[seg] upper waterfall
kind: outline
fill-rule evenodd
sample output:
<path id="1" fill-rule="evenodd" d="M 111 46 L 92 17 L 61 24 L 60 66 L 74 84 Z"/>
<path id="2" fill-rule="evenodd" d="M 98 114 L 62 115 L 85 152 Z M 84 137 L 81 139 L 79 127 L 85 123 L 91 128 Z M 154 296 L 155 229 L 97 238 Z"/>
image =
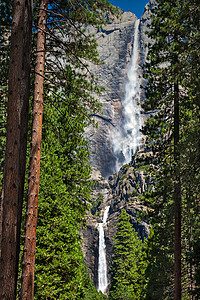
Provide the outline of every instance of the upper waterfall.
<path id="1" fill-rule="evenodd" d="M 98 124 L 98 128 L 90 126 L 86 129 L 85 136 L 89 142 L 90 158 L 90 162 L 91 166 L 97 168 L 106 179 L 115 172 L 125 163 L 129 162 L 133 154 L 141 142 L 141 136 L 139 129 L 146 117 L 142 112 L 140 115 L 140 107 L 137 106 L 137 102 L 144 103 L 145 99 L 144 90 L 139 87 L 145 85 L 145 80 L 142 75 L 142 65 L 146 62 L 147 48 L 145 45 L 152 41 L 145 35 L 150 21 L 149 11 L 147 8 L 140 21 L 132 12 L 124 12 L 121 17 L 106 25 L 100 30 L 96 34 L 99 56 L 103 64 L 98 65 L 96 69 L 92 66 L 92 70 L 99 79 L 99 85 L 105 87 L 105 91 L 97 97 L 102 106 L 101 113 L 97 113 L 93 117 Z"/>
<path id="2" fill-rule="evenodd" d="M 140 146 L 141 140 L 142 135 L 140 131 L 142 125 L 140 109 L 138 102 L 140 101 L 139 97 L 140 91 L 140 82 L 138 74 L 138 64 L 139 42 L 139 28 L 140 20 L 138 19 L 135 23 L 134 38 L 133 49 L 130 63 L 128 68 L 127 77 L 127 81 L 125 85 L 125 96 L 122 102 L 123 108 L 123 120 L 122 124 L 117 127 L 112 136 L 113 144 L 113 150 L 116 157 L 116 170 L 117 172 L 122 165 L 130 162 L 133 155 Z"/>

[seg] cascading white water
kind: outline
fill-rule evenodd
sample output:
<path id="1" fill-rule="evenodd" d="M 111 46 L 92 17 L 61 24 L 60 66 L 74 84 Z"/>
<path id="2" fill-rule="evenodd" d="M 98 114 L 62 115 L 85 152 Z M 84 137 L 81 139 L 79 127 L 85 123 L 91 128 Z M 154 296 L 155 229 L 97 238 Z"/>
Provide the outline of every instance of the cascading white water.
<path id="1" fill-rule="evenodd" d="M 139 147 L 141 142 L 142 135 L 140 131 L 142 124 L 142 119 L 140 115 L 140 108 L 138 105 L 140 94 L 140 83 L 138 73 L 138 63 L 139 41 L 139 26 L 140 20 L 137 20 L 135 24 L 134 41 L 133 46 L 133 50 L 132 55 L 127 74 L 127 81 L 125 87 L 125 96 L 123 102 L 123 123 L 117 127 L 113 134 L 112 138 L 113 144 L 113 150 L 116 157 L 116 170 L 117 172 L 122 165 L 130 162 L 133 155 Z M 110 206 L 107 206 L 105 210 L 102 223 L 99 223 L 98 232 L 99 230 L 99 250 L 98 273 L 98 291 L 100 291 L 105 294 L 108 286 L 107 270 L 106 253 L 106 248 L 104 234 L 104 226 L 107 220 Z"/>
<path id="2" fill-rule="evenodd" d="M 98 231 L 99 229 L 99 252 L 98 271 L 98 291 L 100 291 L 104 294 L 106 291 L 108 284 L 107 271 L 106 252 L 106 248 L 104 234 L 104 228 L 103 228 L 107 220 L 110 206 L 107 206 L 104 213 L 103 218 L 103 222 L 99 224 Z"/>
<path id="3" fill-rule="evenodd" d="M 142 125 L 141 119 L 140 108 L 138 105 L 139 100 L 140 88 L 140 82 L 138 74 L 138 63 L 139 41 L 139 26 L 140 20 L 137 20 L 135 24 L 134 39 L 133 50 L 132 55 L 127 74 L 127 81 L 125 87 L 125 96 L 123 102 L 123 123 L 121 126 L 117 127 L 113 134 L 112 141 L 113 139 L 113 150 L 116 157 L 116 171 L 118 171 L 122 165 L 130 162 L 133 155 L 140 146 L 142 134 L 141 135 L 140 129 Z"/>

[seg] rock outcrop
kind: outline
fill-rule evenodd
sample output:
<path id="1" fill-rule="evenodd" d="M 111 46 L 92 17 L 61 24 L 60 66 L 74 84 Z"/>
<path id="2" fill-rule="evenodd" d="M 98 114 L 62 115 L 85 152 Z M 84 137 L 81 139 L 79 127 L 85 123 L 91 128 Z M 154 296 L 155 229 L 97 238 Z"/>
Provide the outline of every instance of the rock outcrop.
<path id="1" fill-rule="evenodd" d="M 92 179 L 94 182 L 94 191 L 92 197 L 92 205 L 91 210 L 88 214 L 87 219 L 87 227 L 81 231 L 83 239 L 82 251 L 83 251 L 86 263 L 89 269 L 91 277 L 96 287 L 97 287 L 98 273 L 98 255 L 99 251 L 98 246 L 98 225 L 102 220 L 104 211 L 106 206 L 110 206 L 108 219 L 104 228 L 105 234 L 108 269 L 109 269 L 113 252 L 113 245 L 114 243 L 113 238 L 116 232 L 116 225 L 122 209 L 124 208 L 130 216 L 130 221 L 134 228 L 138 233 L 139 236 L 143 239 L 148 236 L 149 230 L 149 225 L 146 220 L 138 221 L 139 213 L 147 209 L 140 201 L 140 195 L 144 193 L 151 184 L 151 179 L 147 176 L 144 165 L 139 167 L 135 158 L 131 163 L 122 167 L 120 171 L 110 176 L 108 180 L 104 179 L 97 169 L 93 169 Z M 110 275 L 107 276 L 110 280 Z"/>
<path id="2" fill-rule="evenodd" d="M 111 205 L 112 199 L 112 191 L 107 180 L 103 177 L 98 169 L 94 168 L 92 174 L 92 178 L 91 178 L 94 183 L 93 188 L 93 193 L 91 197 L 92 203 L 91 209 L 87 215 L 87 224 L 86 228 L 81 230 L 82 239 L 83 243 L 82 244 L 82 249 L 84 256 L 84 258 L 89 270 L 91 278 L 97 288 L 98 273 L 97 275 L 98 269 L 98 249 L 99 251 L 98 244 L 98 225 L 102 220 L 105 206 Z"/>

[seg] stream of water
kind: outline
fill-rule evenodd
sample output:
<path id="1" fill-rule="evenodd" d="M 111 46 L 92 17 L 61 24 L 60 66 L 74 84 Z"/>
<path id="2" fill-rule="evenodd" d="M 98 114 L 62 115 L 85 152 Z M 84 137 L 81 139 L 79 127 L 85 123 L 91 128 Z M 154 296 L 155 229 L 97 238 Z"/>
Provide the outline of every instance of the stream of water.
<path id="1" fill-rule="evenodd" d="M 139 147 L 141 142 L 142 135 L 140 131 L 142 124 L 142 120 L 140 110 L 140 108 L 138 104 L 140 100 L 139 98 L 140 94 L 140 82 L 138 74 L 138 67 L 139 45 L 139 28 L 140 20 L 138 19 L 135 24 L 134 38 L 133 49 L 130 63 L 129 64 L 127 75 L 127 81 L 125 85 L 125 96 L 122 102 L 123 108 L 123 121 L 121 125 L 117 127 L 113 134 L 112 140 L 113 142 L 113 149 L 116 159 L 116 171 L 118 171 L 122 165 L 130 162 L 134 154 Z"/>
<path id="2" fill-rule="evenodd" d="M 107 206 L 104 212 L 103 218 L 103 222 L 101 223 L 99 223 L 98 232 L 99 230 L 99 252 L 98 271 L 98 291 L 101 291 L 104 295 L 105 293 L 108 285 L 107 270 L 106 251 L 106 247 L 104 235 L 104 225 L 105 225 L 107 220 L 110 207 L 111 206 Z"/>
<path id="3" fill-rule="evenodd" d="M 113 145 L 113 149 L 116 159 L 116 171 L 118 171 L 123 164 L 127 164 L 131 161 L 132 157 L 136 151 L 140 146 L 142 135 L 140 129 L 142 126 L 142 120 L 140 110 L 140 108 L 138 104 L 140 95 L 140 82 L 138 74 L 138 67 L 139 45 L 139 28 L 140 20 L 137 20 L 135 24 L 134 37 L 133 49 L 131 58 L 127 74 L 127 81 L 125 85 L 125 96 L 122 103 L 123 105 L 123 121 L 116 129 L 112 137 Z M 98 273 L 98 291 L 100 291 L 104 294 L 106 293 L 108 285 L 107 271 L 106 252 L 106 247 L 104 235 L 104 227 L 106 223 L 108 216 L 110 206 L 107 206 L 104 212 L 103 221 L 102 223 L 99 223 L 98 232 L 99 230 L 99 250 Z"/>

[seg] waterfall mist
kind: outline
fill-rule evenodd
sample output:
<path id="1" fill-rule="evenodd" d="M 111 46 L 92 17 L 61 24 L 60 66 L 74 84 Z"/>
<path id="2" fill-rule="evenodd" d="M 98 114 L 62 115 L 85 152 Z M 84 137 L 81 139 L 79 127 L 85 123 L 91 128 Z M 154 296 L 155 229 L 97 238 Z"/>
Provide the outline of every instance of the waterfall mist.
<path id="1" fill-rule="evenodd" d="M 127 77 L 127 81 L 125 85 L 125 96 L 122 103 L 123 107 L 123 122 L 118 126 L 114 132 L 112 137 L 113 147 L 113 151 L 116 158 L 116 171 L 118 171 L 122 165 L 130 162 L 133 155 L 140 146 L 142 135 L 140 129 L 142 126 L 142 122 L 139 104 L 137 103 L 141 100 L 139 99 L 140 93 L 140 82 L 138 74 L 138 63 L 139 41 L 139 26 L 140 20 L 137 20 L 135 24 L 134 38 L 133 49 L 130 63 L 128 68 Z"/>

